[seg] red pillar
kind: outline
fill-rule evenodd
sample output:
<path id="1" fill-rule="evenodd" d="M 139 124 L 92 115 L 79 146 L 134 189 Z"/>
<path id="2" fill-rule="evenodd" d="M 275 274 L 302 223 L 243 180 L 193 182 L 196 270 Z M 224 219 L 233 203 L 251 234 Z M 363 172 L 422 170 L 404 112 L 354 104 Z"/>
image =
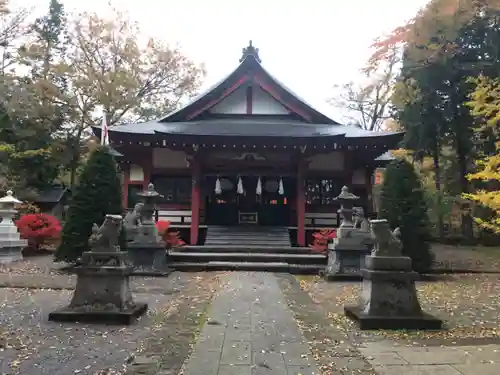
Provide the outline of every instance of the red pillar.
<path id="1" fill-rule="evenodd" d="M 123 175 L 122 188 L 122 204 L 125 211 L 128 207 L 128 191 L 130 180 L 130 168 L 129 164 L 124 163 L 123 162 L 121 166 L 122 168 Z"/>
<path id="2" fill-rule="evenodd" d="M 191 216 L 190 239 L 190 245 L 196 245 L 198 240 L 199 225 L 200 203 L 200 179 L 201 177 L 199 161 L 197 158 L 194 158 L 191 165 L 192 171 L 192 183 L 191 204 L 192 218 Z"/>
<path id="3" fill-rule="evenodd" d="M 297 244 L 302 247 L 306 246 L 305 229 L 305 215 L 306 211 L 305 192 L 305 165 L 303 162 L 299 162 L 298 166 L 297 181 L 297 197 L 296 201 L 297 207 Z"/>
<path id="4" fill-rule="evenodd" d="M 148 186 L 151 181 L 151 173 L 150 166 L 148 165 L 144 165 L 143 168 L 143 189 L 146 190 L 148 189 Z"/>

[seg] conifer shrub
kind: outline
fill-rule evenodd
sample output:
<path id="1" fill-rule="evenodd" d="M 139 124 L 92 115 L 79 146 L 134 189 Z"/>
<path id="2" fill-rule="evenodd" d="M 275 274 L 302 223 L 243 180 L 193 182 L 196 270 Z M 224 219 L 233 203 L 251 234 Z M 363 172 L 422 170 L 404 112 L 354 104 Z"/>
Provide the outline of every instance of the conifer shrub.
<path id="1" fill-rule="evenodd" d="M 387 167 L 381 188 L 380 195 L 380 204 L 379 217 L 382 219 L 387 219 L 389 224 L 392 229 L 399 227 L 401 231 L 401 238 L 403 245 L 403 254 L 411 258 L 414 270 L 418 272 L 424 272 L 431 268 L 434 258 L 430 245 L 431 236 L 429 219 L 427 214 L 428 209 L 422 184 L 412 165 L 407 160 L 399 159 L 390 163 Z"/>
<path id="2" fill-rule="evenodd" d="M 63 229 L 61 242 L 55 254 L 55 261 L 75 262 L 80 257 L 82 253 L 89 250 L 88 241 L 94 223 L 101 225 L 104 220 L 106 214 L 122 214 L 122 191 L 116 163 L 107 146 L 100 146 L 93 151 L 83 169 L 81 176 L 70 203 L 66 223 Z M 122 251 L 125 243 L 124 231 L 122 229 Z"/>

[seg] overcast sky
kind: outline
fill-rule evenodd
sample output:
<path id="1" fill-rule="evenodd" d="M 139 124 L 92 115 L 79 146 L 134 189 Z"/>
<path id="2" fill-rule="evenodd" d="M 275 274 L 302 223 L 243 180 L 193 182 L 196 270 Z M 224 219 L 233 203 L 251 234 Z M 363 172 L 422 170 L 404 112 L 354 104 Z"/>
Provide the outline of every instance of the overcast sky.
<path id="1" fill-rule="evenodd" d="M 304 99 L 334 119 L 341 120 L 341 114 L 325 102 L 333 94 L 332 86 L 360 78 L 359 72 L 370 53 L 369 47 L 375 38 L 389 31 L 412 17 L 428 0 L 353 0 L 349 1 L 327 0 L 210 0 L 112 0 L 113 6 L 129 13 L 131 18 L 139 22 L 145 34 L 174 43 L 179 43 L 187 55 L 199 62 L 205 63 L 208 74 L 204 85 L 209 85 L 226 75 L 237 66 L 242 50 L 251 39 L 260 52 L 260 56 L 266 69 Z M 68 11 L 83 10 L 106 14 L 109 8 L 107 0 L 62 0 Z M 11 0 L 12 3 L 34 6 L 34 14 L 43 14 L 50 0 Z"/>

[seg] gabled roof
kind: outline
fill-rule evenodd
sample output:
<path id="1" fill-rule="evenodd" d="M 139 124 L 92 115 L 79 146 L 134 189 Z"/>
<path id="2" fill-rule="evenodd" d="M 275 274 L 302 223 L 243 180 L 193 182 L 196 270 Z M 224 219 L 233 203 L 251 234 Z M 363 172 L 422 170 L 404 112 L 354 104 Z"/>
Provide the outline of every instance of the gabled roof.
<path id="1" fill-rule="evenodd" d="M 319 123 L 340 125 L 339 123 L 331 119 L 317 110 L 279 81 L 263 68 L 259 54 L 259 50 L 252 45 L 252 40 L 247 47 L 243 49 L 243 55 L 239 64 L 233 72 L 201 94 L 196 97 L 186 105 L 164 117 L 159 120 L 161 122 L 181 122 L 193 120 L 220 102 L 245 83 L 251 82 L 259 86 L 276 100 L 288 109 L 301 117 L 308 123 L 317 124 Z"/>

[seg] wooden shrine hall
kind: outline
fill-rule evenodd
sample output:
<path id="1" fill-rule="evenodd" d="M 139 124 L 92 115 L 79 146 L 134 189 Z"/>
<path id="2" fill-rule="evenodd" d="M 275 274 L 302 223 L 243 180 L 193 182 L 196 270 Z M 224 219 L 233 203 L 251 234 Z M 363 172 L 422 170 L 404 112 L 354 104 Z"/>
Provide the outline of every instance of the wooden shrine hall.
<path id="1" fill-rule="evenodd" d="M 119 159 L 123 173 L 123 206 L 130 209 L 136 202 L 136 193 L 152 182 L 156 190 L 164 196 L 158 212 L 160 220 L 170 220 L 175 227 L 189 229 L 188 240 L 192 245 L 203 244 L 199 231 L 211 226 L 250 226 L 287 228 L 292 234 L 294 245 L 306 246 L 306 232 L 338 225 L 338 203 L 335 199 L 344 184 L 360 198 L 359 203 L 368 215 L 373 212 L 372 193 L 372 180 L 375 169 L 390 160 L 388 151 L 395 148 L 402 138 L 402 133 L 369 132 L 353 126 L 345 126 L 320 113 L 267 72 L 262 65 L 258 49 L 250 43 L 244 50 L 236 69 L 225 78 L 183 107 L 157 120 L 140 123 L 116 125 L 109 129 L 110 145 L 121 155 Z M 101 128 L 94 127 L 94 134 L 100 136 Z"/>

